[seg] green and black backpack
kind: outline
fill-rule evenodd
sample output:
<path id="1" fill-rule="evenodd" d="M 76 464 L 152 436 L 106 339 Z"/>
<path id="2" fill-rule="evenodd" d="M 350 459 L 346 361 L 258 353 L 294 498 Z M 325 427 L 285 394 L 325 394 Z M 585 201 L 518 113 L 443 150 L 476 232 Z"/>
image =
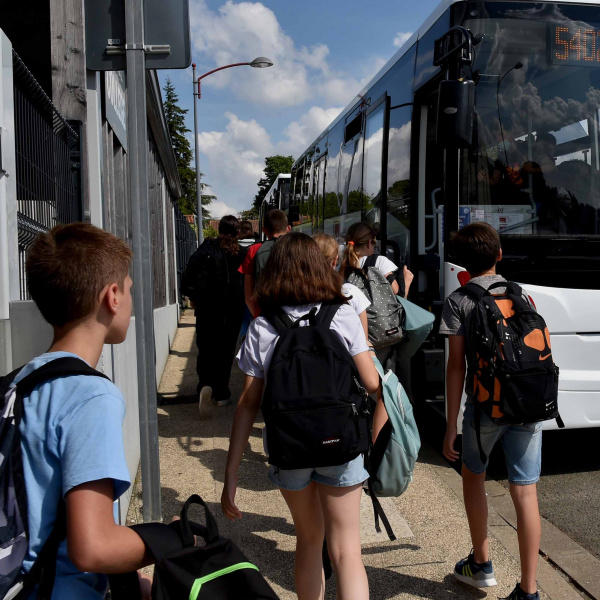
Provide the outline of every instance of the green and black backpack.
<path id="1" fill-rule="evenodd" d="M 197 495 L 192 495 L 186 502 L 181 513 L 181 519 L 170 524 L 150 523 L 130 526 L 141 538 L 156 561 L 151 596 L 153 600 L 277 600 L 278 597 L 260 573 L 258 567 L 251 563 L 236 545 L 229 539 L 220 536 L 216 522 L 205 502 Z M 111 576 L 109 580 L 113 600 L 140 598 L 136 572 L 122 576 Z M 188 510 L 193 503 L 204 507 L 206 526 L 189 521 Z M 203 540 L 204 545 L 196 545 L 196 538 Z"/>

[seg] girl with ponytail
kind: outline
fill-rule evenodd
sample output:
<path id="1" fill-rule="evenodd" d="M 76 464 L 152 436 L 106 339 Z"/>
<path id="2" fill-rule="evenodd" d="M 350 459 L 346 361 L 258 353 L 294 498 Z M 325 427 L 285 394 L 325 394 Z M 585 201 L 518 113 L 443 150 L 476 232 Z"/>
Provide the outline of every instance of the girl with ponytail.
<path id="1" fill-rule="evenodd" d="M 376 232 L 368 223 L 359 222 L 349 226 L 346 236 L 346 246 L 340 267 L 340 271 L 344 279 L 348 278 L 352 271 L 362 269 L 367 258 L 375 253 L 376 243 Z M 390 282 L 392 289 L 397 296 L 401 292 L 397 276 L 398 266 L 383 255 L 378 255 L 376 261 L 375 266 Z M 404 265 L 403 274 L 404 291 L 403 296 L 406 298 L 414 276 Z"/>

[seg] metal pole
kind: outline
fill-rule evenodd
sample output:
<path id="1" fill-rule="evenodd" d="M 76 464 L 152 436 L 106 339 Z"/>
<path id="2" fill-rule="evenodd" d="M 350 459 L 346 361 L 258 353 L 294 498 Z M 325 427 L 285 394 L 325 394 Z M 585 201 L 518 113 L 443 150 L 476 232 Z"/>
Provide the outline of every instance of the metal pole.
<path id="1" fill-rule="evenodd" d="M 153 307 L 152 244 L 149 205 L 148 176 L 148 146 L 146 100 L 146 80 L 143 23 L 143 0 L 125 0 L 128 122 L 130 192 L 134 262 L 134 296 L 140 431 L 143 514 L 144 521 L 161 521 L 161 496 L 157 417 L 157 401 Z"/>
<path id="2" fill-rule="evenodd" d="M 200 84 L 199 80 L 196 80 L 196 67 L 194 63 L 193 68 L 193 81 L 194 103 L 194 126 L 195 148 L 196 189 L 197 216 L 198 238 L 198 246 L 203 243 L 203 227 L 201 191 L 199 146 L 198 139 L 199 135 L 197 117 L 197 104 L 200 88 Z"/>

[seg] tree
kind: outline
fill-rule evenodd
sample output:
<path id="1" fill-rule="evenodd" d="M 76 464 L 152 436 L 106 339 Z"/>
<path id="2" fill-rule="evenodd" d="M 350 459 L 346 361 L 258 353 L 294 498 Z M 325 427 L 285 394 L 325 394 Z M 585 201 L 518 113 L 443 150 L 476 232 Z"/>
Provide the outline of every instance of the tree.
<path id="1" fill-rule="evenodd" d="M 189 110 L 181 108 L 178 104 L 179 99 L 171 79 L 167 78 L 164 88 L 165 96 L 164 107 L 167 124 L 182 186 L 183 195 L 178 201 L 180 208 L 184 214 L 196 214 L 197 210 L 196 201 L 196 170 L 191 166 L 193 155 L 190 142 L 186 135 L 190 131 L 185 124 L 185 116 Z M 215 196 L 203 193 L 207 184 L 201 183 L 202 194 L 203 220 L 210 218 L 210 214 L 204 207 L 211 203 Z"/>
<path id="2" fill-rule="evenodd" d="M 265 162 L 264 177 L 259 180 L 258 185 L 259 190 L 255 197 L 252 210 L 254 210 L 257 218 L 263 200 L 279 174 L 286 174 L 290 173 L 294 160 L 293 156 L 289 156 L 275 155 L 277 156 L 266 157 Z"/>
<path id="3" fill-rule="evenodd" d="M 240 211 L 239 216 L 240 220 L 251 220 L 258 219 L 259 215 L 258 209 L 257 209 L 253 207 L 251 209 L 247 210 Z"/>

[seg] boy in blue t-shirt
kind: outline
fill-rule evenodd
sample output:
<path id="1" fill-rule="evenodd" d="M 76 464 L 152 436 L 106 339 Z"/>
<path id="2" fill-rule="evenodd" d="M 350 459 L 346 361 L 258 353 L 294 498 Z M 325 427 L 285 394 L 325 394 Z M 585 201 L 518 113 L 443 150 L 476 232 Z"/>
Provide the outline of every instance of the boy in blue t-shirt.
<path id="1" fill-rule="evenodd" d="M 67 512 L 67 539 L 60 545 L 52 600 L 102 600 L 107 590 L 107 574 L 131 572 L 152 562 L 140 537 L 129 528 L 117 525 L 114 520 L 113 503 L 131 485 L 123 447 L 122 429 L 125 407 L 121 392 L 113 383 L 103 378 L 91 376 L 64 376 L 39 385 L 24 400 L 24 411 L 21 426 L 23 465 L 28 505 L 29 547 L 23 570 L 28 571 L 55 525 L 60 498 L 64 496 Z M 122 240 L 91 225 L 76 223 L 57 227 L 48 233 L 39 235 L 28 253 L 27 272 L 30 293 L 44 317 L 54 327 L 54 340 L 48 352 L 36 358 L 23 368 L 16 381 L 47 362 L 65 356 L 79 357 L 95 369 L 105 344 L 118 344 L 125 340 L 132 310 L 131 280 L 128 274 L 132 255 L 131 250 Z"/>
<path id="2" fill-rule="evenodd" d="M 481 414 L 481 445 L 488 458 L 496 441 L 501 440 L 506 460 L 511 495 L 518 517 L 518 536 L 521 561 L 521 579 L 506 600 L 539 600 L 536 579 L 541 530 L 536 484 L 540 477 L 542 429 L 542 423 L 527 423 L 519 425 L 496 425 L 485 414 Z M 484 484 L 487 463 L 482 463 L 476 437 L 474 414 L 472 382 L 468 376 L 466 390 L 468 396 L 463 417 L 462 472 L 464 501 L 470 529 L 473 549 L 469 556 L 456 564 L 454 575 L 457 580 L 481 588 L 497 585 L 489 553 L 487 527 L 488 508 Z M 470 342 L 466 325 L 476 302 L 460 287 L 447 298 L 442 315 L 440 333 L 448 335 L 449 351 L 447 366 L 447 425 L 443 453 L 452 463 L 460 456 L 453 446 L 457 436 L 457 423 L 466 371 L 465 354 Z M 492 285 L 506 280 L 496 273 L 496 264 L 502 257 L 499 233 L 488 223 L 474 223 L 461 228 L 452 240 L 453 248 L 460 264 L 467 269 L 472 282 L 486 289 Z"/>

